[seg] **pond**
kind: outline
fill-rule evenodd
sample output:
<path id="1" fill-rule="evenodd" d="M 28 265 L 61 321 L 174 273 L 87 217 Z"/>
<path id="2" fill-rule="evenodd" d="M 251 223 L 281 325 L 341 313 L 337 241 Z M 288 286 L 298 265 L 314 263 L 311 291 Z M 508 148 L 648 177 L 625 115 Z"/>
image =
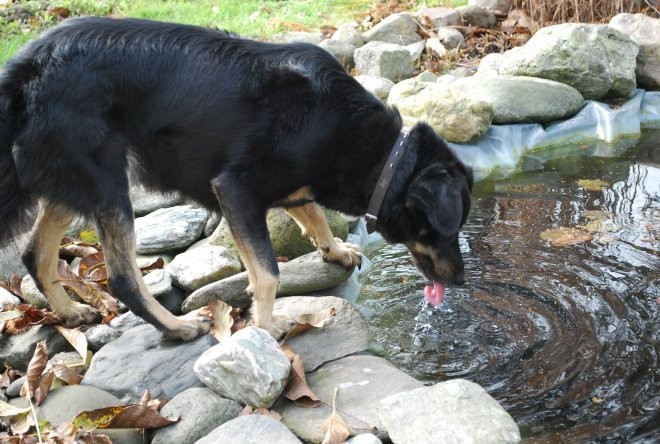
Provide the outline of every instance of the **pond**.
<path id="1" fill-rule="evenodd" d="M 613 157 L 602 157 L 586 147 L 575 147 L 560 157 L 542 161 L 530 154 L 520 165 L 534 165 L 531 171 L 519 172 L 505 179 L 481 181 L 475 190 L 471 214 L 460 238 L 466 266 L 467 285 L 448 289 L 444 302 L 435 309 L 426 304 L 423 295 L 424 282 L 402 246 L 386 246 L 367 253 L 375 265 L 361 277 L 363 287 L 356 302 L 369 321 L 372 338 L 371 352 L 384 357 L 404 371 L 429 384 L 453 378 L 465 378 L 480 384 L 508 410 L 529 442 L 597 442 L 649 441 L 660 438 L 660 376 L 658 372 L 660 309 L 660 131 L 646 132 L 638 144 Z M 545 230 L 561 227 L 578 228 L 588 239 L 574 244 L 555 246 L 540 237 Z M 597 179 L 605 183 L 584 185 L 583 179 Z"/>

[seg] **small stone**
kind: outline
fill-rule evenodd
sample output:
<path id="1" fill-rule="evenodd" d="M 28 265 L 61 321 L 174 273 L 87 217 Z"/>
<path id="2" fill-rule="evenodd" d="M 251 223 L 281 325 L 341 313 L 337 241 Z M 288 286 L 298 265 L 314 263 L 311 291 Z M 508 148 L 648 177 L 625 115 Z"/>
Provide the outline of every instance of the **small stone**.
<path id="1" fill-rule="evenodd" d="M 88 348 L 92 350 L 98 350 L 105 345 L 117 339 L 120 335 L 117 330 L 106 324 L 101 324 L 92 326 L 84 332 L 86 338 L 88 343 Z"/>
<path id="2" fill-rule="evenodd" d="M 197 441 L 196 444 L 208 444 L 229 443 L 252 444 L 276 443 L 278 444 L 301 444 L 301 441 L 285 426 L 279 421 L 264 415 L 249 415 L 239 417 L 223 424 L 214 430 L 205 437 Z"/>
<path id="3" fill-rule="evenodd" d="M 241 263 L 233 252 L 226 247 L 220 246 L 207 245 L 187 251 L 176 256 L 166 268 L 167 273 L 171 276 L 173 282 L 182 289 L 189 291 L 193 291 L 205 285 L 225 278 L 233 275 L 241 271 Z"/>

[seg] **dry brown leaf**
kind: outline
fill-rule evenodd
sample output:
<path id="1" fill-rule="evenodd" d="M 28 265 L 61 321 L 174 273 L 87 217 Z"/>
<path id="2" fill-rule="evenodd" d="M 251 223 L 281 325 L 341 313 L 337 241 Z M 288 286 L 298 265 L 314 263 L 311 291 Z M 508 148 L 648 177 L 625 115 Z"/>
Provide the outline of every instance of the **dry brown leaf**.
<path id="1" fill-rule="evenodd" d="M 583 179 L 577 181 L 578 186 L 582 187 L 589 191 L 602 191 L 606 187 L 610 185 L 609 183 L 599 179 Z"/>
<path id="2" fill-rule="evenodd" d="M 59 248 L 59 253 L 61 254 L 83 258 L 87 256 L 99 253 L 99 250 L 93 246 L 88 244 L 73 241 L 68 243 L 61 244 Z"/>
<path id="3" fill-rule="evenodd" d="M 39 405 L 44 402 L 50 392 L 54 377 L 54 372 L 51 367 L 40 377 L 39 384 L 36 388 L 33 396 L 35 401 L 35 405 Z"/>
<path id="4" fill-rule="evenodd" d="M 34 417 L 29 410 L 27 412 L 21 413 L 11 417 L 10 422 L 10 428 L 13 434 L 19 435 L 22 434 L 27 433 L 30 428 L 35 425 Z"/>
<path id="5" fill-rule="evenodd" d="M 306 381 L 303 359 L 298 355 L 289 347 L 286 346 L 282 348 L 291 362 L 291 371 L 288 383 L 283 394 L 286 398 L 292 401 L 297 405 L 303 407 L 317 407 L 321 402 L 320 400 L 309 387 Z"/>
<path id="6" fill-rule="evenodd" d="M 84 431 L 86 432 L 79 433 L 76 439 L 76 444 L 112 444 L 112 442 L 107 435 L 93 433 L 89 431 Z"/>
<path id="7" fill-rule="evenodd" d="M 143 273 L 154 270 L 164 268 L 164 260 L 161 256 L 156 258 L 137 258 L 137 264 L 140 269 Z"/>
<path id="8" fill-rule="evenodd" d="M 105 259 L 103 251 L 88 255 L 82 258 L 79 266 L 78 275 L 84 278 L 92 271 L 101 267 L 105 267 Z"/>
<path id="9" fill-rule="evenodd" d="M 234 321 L 231 315 L 232 307 L 220 300 L 213 300 L 207 305 L 213 320 L 213 326 L 210 332 L 218 341 L 222 341 L 230 337 L 232 333 L 232 328 Z"/>
<path id="10" fill-rule="evenodd" d="M 15 274 L 13 274 L 10 279 L 10 291 L 16 295 L 22 298 L 22 293 L 20 287 L 21 287 L 22 277 L 19 276 Z"/>
<path id="11" fill-rule="evenodd" d="M 82 380 L 82 376 L 77 373 L 73 370 L 65 365 L 60 363 L 52 363 L 53 372 L 57 378 L 63 381 L 68 385 L 78 385 Z"/>
<path id="12" fill-rule="evenodd" d="M 101 312 L 101 316 L 106 316 L 111 313 L 116 313 L 119 309 L 117 302 L 102 286 L 94 282 L 87 282 L 79 276 L 72 272 L 66 261 L 60 260 L 58 263 L 58 274 L 60 278 L 60 283 L 64 286 L 72 290 L 82 299 Z"/>
<path id="13" fill-rule="evenodd" d="M 30 407 L 24 408 L 19 408 L 0 400 L 0 417 L 9 417 L 13 416 L 30 411 Z"/>
<path id="14" fill-rule="evenodd" d="M 558 247 L 562 247 L 580 243 L 589 241 L 593 239 L 592 234 L 584 230 L 576 228 L 560 227 L 558 228 L 549 229 L 540 233 L 540 237 L 545 240 L 551 242 L 552 245 Z"/>
<path id="15" fill-rule="evenodd" d="M 331 320 L 336 314 L 336 308 L 331 307 L 320 311 L 312 313 L 307 313 L 296 316 L 293 320 L 294 324 L 289 331 L 288 331 L 284 340 L 315 328 L 321 328 Z"/>
<path id="16" fill-rule="evenodd" d="M 80 430 L 79 428 L 68 422 L 64 422 L 51 429 L 48 435 L 48 443 L 65 444 L 75 444 L 75 439 L 77 434 Z"/>
<path id="17" fill-rule="evenodd" d="M 88 346 L 86 336 L 81 332 L 80 327 L 75 328 L 71 329 L 60 325 L 56 325 L 55 328 L 73 347 L 80 355 L 84 364 L 87 357 Z"/>
<path id="18" fill-rule="evenodd" d="M 9 320 L 6 320 L 2 331 L 7 334 L 18 334 L 27 330 L 31 325 L 48 325 L 60 323 L 55 314 L 44 309 L 40 309 L 34 306 L 27 304 L 21 304 L 16 308 L 22 312 L 22 317 Z"/>
<path id="19" fill-rule="evenodd" d="M 145 405 L 132 404 L 132 405 L 108 407 L 89 411 L 82 412 L 75 417 L 72 424 L 85 429 L 126 428 L 138 428 L 149 429 L 161 427 L 177 422 L 178 418 L 174 420 L 162 417 L 158 413 L 155 409 Z"/>
<path id="20" fill-rule="evenodd" d="M 325 421 L 322 427 L 326 433 L 322 442 L 322 444 L 342 444 L 347 440 L 349 436 L 353 435 L 354 433 L 350 427 L 336 409 L 336 399 L 339 390 L 335 387 L 333 397 L 333 404 L 332 402 L 333 410 L 331 416 Z"/>
<path id="21" fill-rule="evenodd" d="M 48 349 L 46 341 L 42 340 L 37 343 L 35 350 L 27 368 L 26 379 L 20 391 L 20 395 L 26 397 L 27 400 L 34 396 L 35 392 L 41 381 L 41 376 L 47 365 L 48 361 Z"/>

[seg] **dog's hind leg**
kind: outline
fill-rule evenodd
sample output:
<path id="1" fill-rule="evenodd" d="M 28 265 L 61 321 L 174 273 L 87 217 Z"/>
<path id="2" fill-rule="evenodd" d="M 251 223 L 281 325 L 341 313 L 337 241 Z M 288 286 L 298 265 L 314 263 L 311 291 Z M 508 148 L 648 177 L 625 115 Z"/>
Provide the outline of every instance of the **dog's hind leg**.
<path id="1" fill-rule="evenodd" d="M 353 267 L 361 265 L 361 258 L 358 246 L 345 242 L 338 238 L 334 237 L 330 229 L 325 216 L 320 207 L 314 203 L 307 203 L 303 205 L 285 208 L 287 212 L 296 222 L 301 228 L 304 235 L 308 236 L 317 248 L 325 260 L 332 262 L 338 263 L 349 269 Z"/>
<path id="2" fill-rule="evenodd" d="M 210 320 L 202 317 L 196 318 L 176 317 L 168 311 L 149 293 L 136 262 L 135 253 L 136 246 L 133 214 L 127 195 L 120 205 L 108 208 L 107 206 L 94 217 L 104 251 L 105 258 L 108 271 L 108 285 L 112 294 L 121 301 L 135 314 L 156 327 L 164 333 L 167 338 L 178 340 L 189 340 L 207 332 L 210 327 Z"/>
<path id="3" fill-rule="evenodd" d="M 68 327 L 73 327 L 94 322 L 100 319 L 99 313 L 91 306 L 75 302 L 70 299 L 59 282 L 58 267 L 60 241 L 72 219 L 71 213 L 63 207 L 46 201 L 42 199 L 39 203 L 39 212 L 31 234 L 29 244 L 22 258 L 30 274 L 34 279 L 39 289 L 47 298 L 53 310 L 64 325 Z"/>

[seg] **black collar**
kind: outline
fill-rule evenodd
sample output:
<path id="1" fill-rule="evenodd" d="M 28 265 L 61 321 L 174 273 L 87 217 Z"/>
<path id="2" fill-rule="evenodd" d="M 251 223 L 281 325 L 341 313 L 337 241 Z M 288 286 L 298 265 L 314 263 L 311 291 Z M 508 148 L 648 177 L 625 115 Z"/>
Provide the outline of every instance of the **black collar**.
<path id="1" fill-rule="evenodd" d="M 367 222 L 367 228 L 369 233 L 374 231 L 380 209 L 398 164 L 401 159 L 405 147 L 405 143 L 408 133 L 402 131 L 393 146 L 377 182 L 369 203 L 365 218 Z"/>

